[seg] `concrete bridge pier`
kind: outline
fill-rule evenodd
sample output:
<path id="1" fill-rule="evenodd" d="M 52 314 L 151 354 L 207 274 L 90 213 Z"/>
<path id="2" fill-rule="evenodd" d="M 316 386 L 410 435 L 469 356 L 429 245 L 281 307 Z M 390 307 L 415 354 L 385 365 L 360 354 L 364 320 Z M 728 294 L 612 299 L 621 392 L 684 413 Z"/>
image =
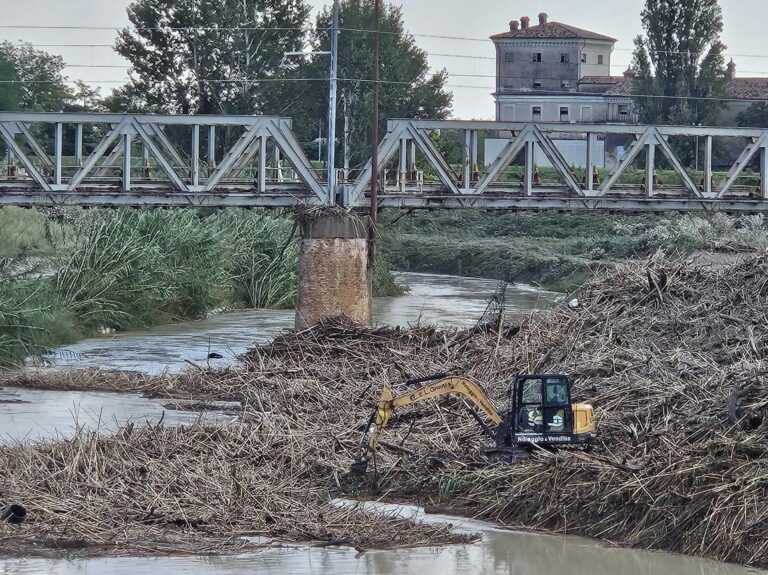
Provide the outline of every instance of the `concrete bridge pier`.
<path id="1" fill-rule="evenodd" d="M 363 325 L 372 325 L 372 311 L 371 276 L 369 268 L 369 219 L 339 210 L 330 211 L 308 212 L 300 216 L 301 232 L 298 297 L 295 324 L 296 330 L 303 330 L 327 318 L 344 315 Z"/>

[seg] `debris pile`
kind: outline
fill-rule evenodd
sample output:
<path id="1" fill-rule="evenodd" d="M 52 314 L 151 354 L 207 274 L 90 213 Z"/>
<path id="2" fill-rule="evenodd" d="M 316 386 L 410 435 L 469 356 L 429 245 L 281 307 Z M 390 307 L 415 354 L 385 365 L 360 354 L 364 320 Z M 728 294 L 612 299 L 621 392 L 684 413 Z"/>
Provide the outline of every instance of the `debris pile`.
<path id="1" fill-rule="evenodd" d="M 591 453 L 537 450 L 532 458 L 512 466 L 483 459 L 478 449 L 488 441 L 458 400 L 442 399 L 401 411 L 382 437 L 386 444 L 376 459 L 376 478 L 355 494 L 360 498 L 382 496 L 466 512 L 511 525 L 598 537 L 635 547 L 661 549 L 766 567 L 768 560 L 768 258 L 759 257 L 723 268 L 652 261 L 597 280 L 576 294 L 577 304 L 538 314 L 500 332 L 482 328 L 466 331 L 365 329 L 337 320 L 251 350 L 234 369 L 161 377 L 123 376 L 120 389 L 180 400 L 239 401 L 244 408 L 234 424 L 214 429 L 201 424 L 185 429 L 127 427 L 108 439 L 82 433 L 72 442 L 0 449 L 0 463 L 7 472 L 0 482 L 0 493 L 26 504 L 29 514 L 23 529 L 37 537 L 66 531 L 90 542 L 134 541 L 138 537 L 198 548 L 192 533 L 206 532 L 211 549 L 245 532 L 293 539 L 348 540 L 358 546 L 452 541 L 451 535 L 390 520 L 387 530 L 379 519 L 361 515 L 351 517 L 327 504 L 331 495 L 351 489 L 343 476 L 353 458 L 359 435 L 383 385 L 439 372 L 457 372 L 477 379 L 501 409 L 510 383 L 519 371 L 569 373 L 574 379 L 574 399 L 594 404 L 600 438 Z M 90 374 L 36 377 L 10 384 L 78 389 L 78 376 L 93 384 L 97 376 Z"/>
<path id="2" fill-rule="evenodd" d="M 273 411 L 258 418 L 223 426 L 206 425 L 203 419 L 188 427 L 124 425 L 116 434 L 106 436 L 82 430 L 71 440 L 0 448 L 0 466 L 4 471 L 0 484 L 1 497 L 24 502 L 29 512 L 23 525 L 0 524 L 0 556 L 45 556 L 76 552 L 82 555 L 123 554 L 230 553 L 286 541 L 352 546 L 363 549 L 471 542 L 473 536 L 453 534 L 447 526 L 430 526 L 394 517 L 375 516 L 355 508 L 336 506 L 331 500 L 331 488 L 335 484 L 340 450 L 331 435 L 317 435 L 317 426 L 287 426 L 288 420 Z"/>

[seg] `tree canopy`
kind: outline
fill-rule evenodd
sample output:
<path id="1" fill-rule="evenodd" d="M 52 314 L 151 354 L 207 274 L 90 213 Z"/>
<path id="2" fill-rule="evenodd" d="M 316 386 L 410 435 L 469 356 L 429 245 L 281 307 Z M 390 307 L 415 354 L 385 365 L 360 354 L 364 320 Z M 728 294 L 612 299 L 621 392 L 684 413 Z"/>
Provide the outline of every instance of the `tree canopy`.
<path id="1" fill-rule="evenodd" d="M 717 0 L 647 0 L 641 17 L 645 35 L 636 37 L 633 68 L 636 76 L 633 87 L 638 112 L 642 121 L 649 123 L 694 124 L 713 124 L 723 103 L 715 99 L 724 96 L 726 81 L 723 52 L 725 47 L 719 38 L 723 29 L 722 10 Z"/>
<path id="2" fill-rule="evenodd" d="M 10 111 L 20 110 L 58 112 L 64 109 L 72 94 L 63 75 L 64 63 L 62 58 L 35 49 L 29 44 L 16 45 L 6 41 L 0 44 L 0 81 L 0 109 Z"/>
<path id="3" fill-rule="evenodd" d="M 227 114 L 278 114 L 286 107 L 287 93 L 295 89 L 290 83 L 291 73 L 280 66 L 284 52 L 300 49 L 307 34 L 310 9 L 305 0 L 192 0 L 181 3 L 174 0 L 135 0 L 128 8 L 128 16 L 132 26 L 120 31 L 115 50 L 131 63 L 130 82 L 110 97 L 110 108 L 115 109 L 189 114 L 194 113 Z"/>
<path id="4" fill-rule="evenodd" d="M 736 119 L 737 125 L 744 127 L 749 127 L 768 128 L 768 103 L 760 102 L 751 105 L 750 107 L 739 114 Z"/>
<path id="5" fill-rule="evenodd" d="M 430 72 L 426 52 L 418 47 L 413 36 L 406 31 L 401 8 L 385 2 L 382 8 L 380 55 L 380 105 L 381 131 L 385 128 L 387 118 L 445 118 L 451 113 L 452 94 L 445 89 L 446 71 Z M 340 7 L 341 32 L 339 36 L 339 110 L 337 131 L 346 165 L 358 162 L 369 155 L 371 131 L 373 61 L 375 20 L 372 2 L 364 0 L 342 0 Z M 327 82 L 314 82 L 306 87 L 301 103 L 293 115 L 302 119 L 293 125 L 305 142 L 315 138 L 319 128 L 326 130 L 328 97 Z M 327 7 L 318 15 L 312 41 L 317 50 L 326 51 L 330 49 L 331 10 Z M 327 56 L 318 56 L 301 64 L 299 70 L 301 77 L 328 78 L 329 61 Z"/>

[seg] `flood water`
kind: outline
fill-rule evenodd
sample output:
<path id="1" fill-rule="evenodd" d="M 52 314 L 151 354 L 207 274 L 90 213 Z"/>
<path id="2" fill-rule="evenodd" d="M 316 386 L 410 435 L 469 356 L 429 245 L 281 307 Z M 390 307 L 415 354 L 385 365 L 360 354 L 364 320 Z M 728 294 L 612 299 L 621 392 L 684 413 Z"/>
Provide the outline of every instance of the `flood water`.
<path id="1" fill-rule="evenodd" d="M 506 530 L 491 524 L 445 516 L 427 516 L 418 508 L 378 504 L 365 504 L 373 512 L 383 512 L 433 523 L 438 522 L 451 523 L 458 532 L 480 533 L 483 539 L 476 544 L 435 548 L 430 547 L 359 553 L 354 549 L 341 547 L 324 548 L 301 545 L 276 546 L 237 556 L 219 557 L 109 558 L 83 560 L 18 560 L 0 561 L 0 573 L 7 575 L 133 575 L 137 573 L 167 573 L 191 575 L 248 575 L 252 574 L 299 575 L 470 575 L 483 574 L 516 575 L 740 575 L 763 573 L 757 570 L 677 555 L 629 550 L 604 546 L 591 540 L 569 536 L 556 536 Z"/>
<path id="2" fill-rule="evenodd" d="M 31 390 L 6 387 L 0 389 L 0 443 L 10 444 L 45 439 L 71 437 L 79 428 L 106 433 L 129 421 L 154 424 L 161 421 L 167 425 L 179 425 L 193 422 L 203 416 L 206 421 L 219 422 L 233 420 L 232 416 L 214 412 L 202 414 L 188 411 L 166 410 L 161 401 L 144 398 L 137 395 L 95 392 Z"/>
<path id="3" fill-rule="evenodd" d="M 215 315 L 207 319 L 162 326 L 143 332 L 130 332 L 90 339 L 57 349 L 44 360 L 47 365 L 56 369 L 79 368 L 117 369 L 150 373 L 178 372 L 195 365 L 203 367 L 222 367 L 234 362 L 236 357 L 255 344 L 264 343 L 293 327 L 294 312 L 290 310 L 255 310 Z M 78 426 L 106 432 L 129 421 L 155 423 L 161 419 L 168 424 L 188 423 L 199 416 L 195 413 L 164 410 L 162 401 L 131 395 L 108 393 L 15 390 L 8 387 L 0 392 L 0 443 L 72 436 Z M 375 322 L 380 325 L 405 326 L 417 324 L 466 327 L 477 324 L 499 284 L 492 280 L 423 274 L 399 273 L 396 280 L 409 288 L 404 296 L 393 298 L 376 298 L 374 302 Z M 523 315 L 550 306 L 560 298 L 560 294 L 538 290 L 529 286 L 509 287 L 506 294 L 507 313 Z M 223 414 L 208 413 L 204 416 L 218 421 L 232 418 Z M 208 359 L 210 352 L 222 355 L 221 359 Z"/>
<path id="4" fill-rule="evenodd" d="M 124 575 L 164 573 L 195 575 L 297 574 L 302 575 L 358 574 L 363 575 L 472 575 L 480 573 L 516 575 L 664 575 L 742 575 L 762 572 L 683 556 L 610 548 L 587 539 L 536 534 L 503 530 L 493 525 L 450 517 L 428 516 L 416 508 L 375 504 L 371 509 L 432 522 L 450 522 L 458 531 L 482 533 L 482 540 L 476 544 L 438 548 L 421 548 L 359 553 L 354 549 L 300 545 L 277 545 L 243 555 L 224 557 L 109 558 L 82 560 L 0 560 L 1 575 Z M 47 360 L 55 368 L 92 367 L 159 372 L 184 370 L 188 365 L 226 365 L 254 343 L 263 343 L 292 326 L 294 312 L 265 310 L 222 314 L 205 320 L 160 327 L 146 332 L 121 334 L 88 340 L 56 350 Z M 85 392 L 57 392 L 6 388 L 0 391 L 0 442 L 31 441 L 39 438 L 71 436 L 76 422 L 86 428 L 107 430 L 130 420 L 179 424 L 191 421 L 198 414 L 164 410 L 162 402 L 131 395 Z M 475 325 L 498 286 L 494 281 L 419 274 L 399 274 L 399 281 L 408 284 L 411 292 L 400 298 L 376 298 L 374 305 L 375 322 L 381 325 L 437 324 L 444 327 Z M 507 291 L 507 313 L 527 314 L 553 304 L 561 296 L 522 286 Z M 216 413 L 204 415 L 216 421 L 227 421 L 233 417 Z M 210 351 L 226 356 L 219 360 L 206 360 Z"/>
<path id="5" fill-rule="evenodd" d="M 256 343 L 265 343 L 286 330 L 293 328 L 295 313 L 291 310 L 254 310 L 216 315 L 208 319 L 163 326 L 144 332 L 131 332 L 90 339 L 60 348 L 45 360 L 53 367 L 95 367 L 149 372 L 179 371 L 189 367 L 190 363 L 203 366 L 221 366 L 231 363 L 234 358 Z M 468 327 L 477 324 L 498 286 L 495 280 L 409 273 L 399 273 L 396 280 L 410 289 L 404 296 L 392 298 L 374 298 L 374 320 L 378 325 L 407 326 L 419 323 L 428 325 Z M 553 305 L 562 295 L 522 285 L 508 288 L 506 294 L 506 307 L 508 315 L 525 314 Z M 218 360 L 206 360 L 211 352 L 225 357 Z"/>

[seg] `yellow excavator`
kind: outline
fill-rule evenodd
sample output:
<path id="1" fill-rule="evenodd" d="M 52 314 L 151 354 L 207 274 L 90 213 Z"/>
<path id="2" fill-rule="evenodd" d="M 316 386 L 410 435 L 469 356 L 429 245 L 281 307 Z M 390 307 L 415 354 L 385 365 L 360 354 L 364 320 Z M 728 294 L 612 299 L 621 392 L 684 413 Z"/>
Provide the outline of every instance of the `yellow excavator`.
<path id="1" fill-rule="evenodd" d="M 466 377 L 438 374 L 431 376 L 407 381 L 406 386 L 420 385 L 401 395 L 395 395 L 391 387 L 385 387 L 360 441 L 357 459 L 350 470 L 356 475 L 365 475 L 368 462 L 376 451 L 380 436 L 396 409 L 438 397 L 452 395 L 462 398 L 472 414 L 486 433 L 495 439 L 495 446 L 490 452 L 509 452 L 520 447 L 541 446 L 574 446 L 589 447 L 597 435 L 592 406 L 585 404 L 572 404 L 571 399 L 571 381 L 567 375 L 517 375 L 510 389 L 510 409 L 502 416 L 477 382 Z M 481 412 L 490 423 L 482 419 Z"/>

